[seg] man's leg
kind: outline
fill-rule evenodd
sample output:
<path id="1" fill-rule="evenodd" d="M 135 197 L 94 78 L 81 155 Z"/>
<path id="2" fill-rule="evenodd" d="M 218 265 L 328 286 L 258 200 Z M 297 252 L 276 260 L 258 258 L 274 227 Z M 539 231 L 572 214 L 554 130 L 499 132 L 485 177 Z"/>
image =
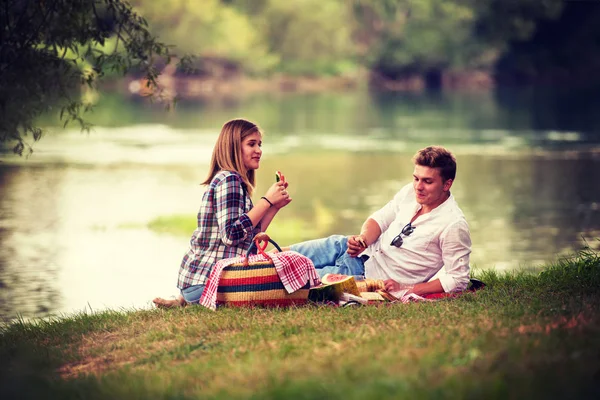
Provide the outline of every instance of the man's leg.
<path id="1" fill-rule="evenodd" d="M 364 262 L 359 258 L 350 257 L 347 253 L 347 237 L 340 235 L 332 235 L 330 237 L 308 241 L 292 245 L 288 249 L 295 251 L 311 259 L 318 273 L 321 277 L 328 273 L 335 273 L 347 275 L 353 275 L 364 276 Z"/>

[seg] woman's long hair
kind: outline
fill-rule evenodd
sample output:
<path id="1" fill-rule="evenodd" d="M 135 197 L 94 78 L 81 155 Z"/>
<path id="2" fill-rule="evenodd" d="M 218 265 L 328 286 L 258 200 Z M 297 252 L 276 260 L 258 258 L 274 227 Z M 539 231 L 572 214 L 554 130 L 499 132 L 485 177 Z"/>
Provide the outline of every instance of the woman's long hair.
<path id="1" fill-rule="evenodd" d="M 212 153 L 208 178 L 201 184 L 208 185 L 219 171 L 224 170 L 235 172 L 241 175 L 243 181 L 246 185 L 249 195 L 251 195 L 255 185 L 255 170 L 248 170 L 244 164 L 242 157 L 242 141 L 248 136 L 256 132 L 262 133 L 257 125 L 244 119 L 234 119 L 225 123 L 222 128 Z"/>

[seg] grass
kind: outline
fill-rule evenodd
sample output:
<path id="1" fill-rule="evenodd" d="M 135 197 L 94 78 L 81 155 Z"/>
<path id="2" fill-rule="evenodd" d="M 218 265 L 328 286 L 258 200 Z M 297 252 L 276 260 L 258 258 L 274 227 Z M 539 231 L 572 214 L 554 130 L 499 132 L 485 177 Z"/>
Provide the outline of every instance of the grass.
<path id="1" fill-rule="evenodd" d="M 600 387 L 600 255 L 590 250 L 548 266 L 540 274 L 518 272 L 499 275 L 492 271 L 481 272 L 477 277 L 489 285 L 484 290 L 454 299 L 435 302 L 347 308 L 312 306 L 276 310 L 223 308 L 214 312 L 198 307 L 169 310 L 108 311 L 33 322 L 20 321 L 3 327 L 0 333 L 0 399 L 74 398 L 99 399 L 181 399 L 196 398 L 293 399 L 504 398 L 599 398 Z"/>
<path id="2" fill-rule="evenodd" d="M 195 217 L 187 215 L 170 215 L 166 216 L 162 216 L 152 219 L 147 225 L 148 229 L 156 232 L 182 236 L 190 236 L 196 228 L 197 224 Z"/>
<path id="3" fill-rule="evenodd" d="M 279 220 L 269 226 L 269 235 L 277 240 L 278 244 L 285 245 L 324 236 L 323 232 L 328 228 L 327 223 L 316 224 L 316 226 L 300 218 L 287 217 L 285 220 Z M 175 214 L 157 217 L 148 222 L 146 227 L 156 233 L 175 235 L 189 238 L 197 227 L 197 223 L 196 218 L 188 215 Z M 332 218 L 323 207 L 319 205 L 315 205 L 315 210 L 318 215 L 320 221 L 327 221 L 327 218 Z M 138 228 L 143 227 L 141 224 L 123 224 L 120 228 Z"/>

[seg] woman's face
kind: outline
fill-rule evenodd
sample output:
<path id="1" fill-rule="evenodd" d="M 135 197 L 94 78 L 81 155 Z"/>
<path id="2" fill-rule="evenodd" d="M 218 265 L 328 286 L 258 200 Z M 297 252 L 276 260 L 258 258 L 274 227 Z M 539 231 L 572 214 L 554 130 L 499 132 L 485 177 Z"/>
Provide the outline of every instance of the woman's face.
<path id="1" fill-rule="evenodd" d="M 262 153 L 262 136 L 260 132 L 257 131 L 245 137 L 242 141 L 242 159 L 245 166 L 247 170 L 255 170 L 259 168 L 260 160 Z"/>

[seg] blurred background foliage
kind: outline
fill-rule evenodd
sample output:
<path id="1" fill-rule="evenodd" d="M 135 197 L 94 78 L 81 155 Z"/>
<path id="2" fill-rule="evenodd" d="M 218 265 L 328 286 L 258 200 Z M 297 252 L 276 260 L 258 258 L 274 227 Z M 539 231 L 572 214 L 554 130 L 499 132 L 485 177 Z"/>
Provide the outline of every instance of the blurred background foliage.
<path id="1" fill-rule="evenodd" d="M 342 74 L 348 66 L 356 65 L 351 26 L 347 23 L 352 20 L 351 10 L 344 1 L 336 0 L 329 1 L 311 0 L 282 1 L 278 0 L 232 1 L 208 0 L 204 1 L 184 0 L 135 0 L 131 3 L 137 11 L 148 19 L 152 32 L 166 42 L 176 45 L 180 52 L 198 55 L 200 60 L 220 58 L 236 64 L 245 74 L 262 75 L 278 71 L 301 75 Z"/>
<path id="2" fill-rule="evenodd" d="M 561 65 L 561 74 L 575 75 L 587 60 L 599 57 L 591 52 L 596 50 L 600 28 L 592 22 L 600 9 L 590 1 L 547 0 L 229 0 L 134 0 L 131 5 L 148 20 L 151 32 L 165 42 L 174 44 L 181 52 L 197 54 L 201 64 L 202 58 L 217 59 L 234 63 L 241 72 L 252 75 L 267 75 L 280 72 L 292 75 L 348 75 L 366 69 L 375 77 L 394 80 L 409 79 L 416 76 L 426 78 L 427 86 L 439 86 L 442 74 L 455 72 L 486 71 L 494 74 L 515 75 L 532 80 L 539 76 L 558 74 L 555 65 Z M 496 66 L 504 69 L 496 72 Z"/>
<path id="3" fill-rule="evenodd" d="M 178 52 L 197 55 L 201 57 L 212 58 L 216 57 L 226 59 L 245 66 L 247 71 L 263 71 L 270 68 L 278 62 L 277 56 L 269 51 L 267 42 L 263 33 L 254 26 L 250 17 L 243 11 L 219 0 L 205 0 L 201 1 L 189 0 L 135 0 L 130 2 L 138 12 L 148 20 L 152 33 L 158 36 L 165 42 L 176 46 Z"/>
<path id="4" fill-rule="evenodd" d="M 215 93 L 238 94 L 249 92 L 236 78 L 258 78 L 262 82 L 252 82 L 263 91 L 302 88 L 316 90 L 356 87 L 365 83 L 373 90 L 410 90 L 480 88 L 488 89 L 506 84 L 560 86 L 564 89 L 593 90 L 600 82 L 600 26 L 600 1 L 584 0 L 160 0 L 49 0 L 42 2 L 5 0 L 0 15 L 0 142 L 15 141 L 14 151 L 21 154 L 28 145 L 24 139 L 29 135 L 37 141 L 43 133 L 34 121 L 42 114 L 59 109 L 63 123 L 78 122 L 84 130 L 89 126 L 81 116 L 95 104 L 96 90 L 100 82 L 110 83 L 124 76 L 133 82 L 102 87 L 107 90 L 126 87 L 132 94 L 183 98 L 214 97 Z M 318 78 L 339 78 L 326 87 Z M 164 92 L 156 84 L 161 72 L 163 78 Z"/>

